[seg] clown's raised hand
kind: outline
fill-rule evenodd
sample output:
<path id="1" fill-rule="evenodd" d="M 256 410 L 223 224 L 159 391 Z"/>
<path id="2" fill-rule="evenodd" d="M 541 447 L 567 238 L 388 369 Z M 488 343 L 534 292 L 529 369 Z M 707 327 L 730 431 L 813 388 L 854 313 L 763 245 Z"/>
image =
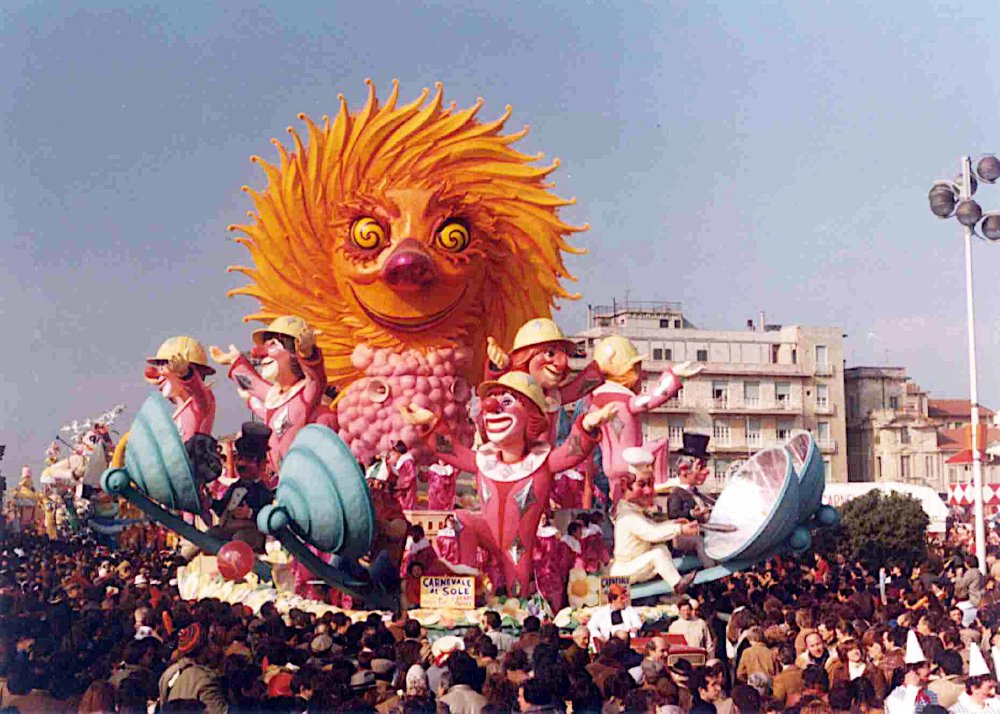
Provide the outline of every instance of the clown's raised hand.
<path id="1" fill-rule="evenodd" d="M 240 352 L 235 345 L 230 345 L 228 352 L 225 352 L 216 346 L 210 346 L 209 350 L 211 358 L 216 362 L 223 365 L 231 365 L 239 358 Z"/>
<path id="2" fill-rule="evenodd" d="M 437 419 L 437 415 L 432 411 L 411 403 L 411 404 L 400 407 L 400 411 L 407 424 L 417 427 L 431 427 Z"/>
<path id="3" fill-rule="evenodd" d="M 617 404 L 611 403 L 603 407 L 591 410 L 582 418 L 582 426 L 585 431 L 593 431 L 606 424 L 617 416 Z"/>
<path id="4" fill-rule="evenodd" d="M 705 365 L 696 363 L 692 361 L 687 361 L 675 364 L 670 368 L 677 377 L 684 379 L 692 377 L 700 373 L 705 369 Z"/>
<path id="5" fill-rule="evenodd" d="M 316 331 L 309 327 L 305 327 L 296 338 L 296 349 L 299 355 L 308 358 L 312 356 L 315 348 L 315 341 Z"/>
<path id="6" fill-rule="evenodd" d="M 189 373 L 190 367 L 189 361 L 182 354 L 173 354 L 168 360 L 168 369 L 175 375 L 179 377 L 184 377 Z"/>
<path id="7" fill-rule="evenodd" d="M 493 337 L 487 337 L 487 355 L 490 362 L 500 370 L 505 370 L 509 367 L 510 361 L 510 357 L 499 345 Z"/>

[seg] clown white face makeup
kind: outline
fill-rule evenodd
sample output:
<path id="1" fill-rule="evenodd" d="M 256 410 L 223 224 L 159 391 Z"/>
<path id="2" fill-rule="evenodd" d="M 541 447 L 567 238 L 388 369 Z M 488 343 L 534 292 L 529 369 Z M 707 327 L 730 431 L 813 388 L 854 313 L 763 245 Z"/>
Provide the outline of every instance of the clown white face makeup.
<path id="1" fill-rule="evenodd" d="M 499 391 L 486 397 L 482 404 L 486 436 L 491 443 L 498 444 L 502 443 L 513 435 L 522 433 L 526 427 L 528 418 L 527 408 L 511 392 Z"/>
<path id="2" fill-rule="evenodd" d="M 290 386 L 298 381 L 292 368 L 292 354 L 277 338 L 270 338 L 262 346 L 263 358 L 260 365 L 260 374 L 263 379 L 286 386 Z"/>
<path id="3" fill-rule="evenodd" d="M 546 345 L 543 350 L 529 360 L 527 370 L 535 379 L 544 390 L 556 388 L 564 381 L 569 371 L 568 356 L 564 349 L 559 346 L 551 345 Z"/>
<path id="4" fill-rule="evenodd" d="M 184 386 L 180 377 L 172 372 L 166 362 L 148 366 L 145 371 L 145 375 L 148 381 L 154 384 L 165 398 L 175 403 L 181 402 L 187 399 L 189 395 L 188 391 Z"/>

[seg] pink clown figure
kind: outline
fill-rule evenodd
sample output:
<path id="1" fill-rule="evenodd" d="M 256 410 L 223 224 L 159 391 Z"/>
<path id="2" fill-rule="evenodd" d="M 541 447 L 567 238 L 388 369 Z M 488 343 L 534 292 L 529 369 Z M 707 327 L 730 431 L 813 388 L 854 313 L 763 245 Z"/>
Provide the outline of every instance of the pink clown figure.
<path id="1" fill-rule="evenodd" d="M 145 379 L 157 388 L 175 407 L 173 418 L 184 442 L 196 434 L 212 434 L 216 408 L 215 396 L 203 379 L 216 371 L 209 366 L 205 350 L 197 340 L 188 336 L 177 336 L 167 339 L 159 348 L 155 356 L 147 359 L 148 365 L 145 371 Z"/>
<path id="2" fill-rule="evenodd" d="M 536 541 L 533 558 L 535 580 L 538 591 L 548 603 L 554 614 L 560 611 L 565 605 L 568 571 L 566 567 L 565 546 L 561 541 L 559 531 L 549 524 L 547 515 L 543 515 L 536 533 Z"/>
<path id="3" fill-rule="evenodd" d="M 592 408 L 601 408 L 614 403 L 620 406 L 615 417 L 601 428 L 602 465 L 610 485 L 612 503 L 617 503 L 621 495 L 621 481 L 628 472 L 628 466 L 623 457 L 624 450 L 631 447 L 642 447 L 655 455 L 662 451 L 662 468 L 656 475 L 657 484 L 666 481 L 668 477 L 667 464 L 669 455 L 666 438 L 643 444 L 641 416 L 645 413 L 660 406 L 678 394 L 681 388 L 681 379 L 693 376 L 702 371 L 703 366 L 696 366 L 689 362 L 680 363 L 665 371 L 649 394 L 640 395 L 642 371 L 641 364 L 643 358 L 629 340 L 621 336 L 613 335 L 601 341 L 595 349 L 595 360 L 607 380 L 591 394 Z"/>
<path id="4" fill-rule="evenodd" d="M 426 536 L 423 527 L 418 524 L 411 527 L 408 545 L 401 568 L 401 575 L 405 576 L 411 563 L 418 562 L 422 565 L 424 574 L 434 574 L 435 566 L 439 558 L 430 541 Z"/>
<path id="5" fill-rule="evenodd" d="M 555 509 L 578 509 L 582 507 L 584 483 L 585 478 L 583 474 L 573 468 L 559 473 L 555 477 L 551 498 Z"/>
<path id="6" fill-rule="evenodd" d="M 212 358 L 218 363 L 230 366 L 229 376 L 237 385 L 239 393 L 253 413 L 264 421 L 272 430 L 270 442 L 269 461 L 273 474 L 277 474 L 282 460 L 300 429 L 317 420 L 327 383 L 322 353 L 315 345 L 315 333 L 300 316 L 284 316 L 276 319 L 266 328 L 253 332 L 254 348 L 251 355 L 260 360 L 260 373 L 234 345 L 226 353 L 214 346 L 210 348 Z"/>
<path id="7" fill-rule="evenodd" d="M 566 534 L 562 536 L 560 541 L 563 547 L 562 555 L 565 573 L 564 584 L 565 591 L 565 582 L 568 578 L 569 571 L 575 568 L 583 568 L 584 564 L 581 538 L 584 527 L 582 522 L 574 520 L 569 523 Z"/>
<path id="8" fill-rule="evenodd" d="M 592 362 L 583 370 L 570 379 L 569 359 L 576 349 L 575 343 L 567 338 L 555 322 L 547 318 L 535 318 L 525 323 L 516 333 L 512 349 L 508 356 L 492 337 L 488 338 L 487 351 L 488 360 L 487 373 L 492 379 L 507 371 L 521 371 L 530 374 L 541 387 L 544 393 L 546 405 L 545 409 L 550 422 L 548 437 L 549 443 L 555 444 L 561 406 L 578 400 L 600 385 L 603 379 L 597 364 Z"/>
<path id="9" fill-rule="evenodd" d="M 476 513 L 458 510 L 456 528 L 461 564 L 475 566 L 476 548 L 481 547 L 498 559 L 508 594 L 519 597 L 528 595 L 537 526 L 543 512 L 548 510 L 553 473 L 570 468 L 581 462 L 597 443 L 597 430 L 613 416 L 616 404 L 580 417 L 565 442 L 555 449 L 545 438 L 549 428 L 545 397 L 539 384 L 527 373 L 514 371 L 479 386 L 487 442 L 473 450 L 454 442 L 449 434 L 437 430 L 441 423 L 435 414 L 414 404 L 402 410 L 407 421 L 418 429 L 430 448 L 442 459 L 460 470 L 476 474 L 482 510 Z"/>
<path id="10" fill-rule="evenodd" d="M 444 561 L 453 564 L 459 563 L 457 540 L 454 527 L 455 519 L 453 515 L 449 515 L 446 520 L 444 528 L 442 528 L 435 534 L 434 546 L 439 556 Z"/>
<path id="11" fill-rule="evenodd" d="M 450 510 L 454 508 L 455 501 L 458 470 L 439 459 L 434 463 L 428 466 L 423 477 L 428 483 L 428 510 Z"/>
<path id="12" fill-rule="evenodd" d="M 396 478 L 396 486 L 395 491 L 401 506 L 404 510 L 413 510 L 417 509 L 418 481 L 417 465 L 413 456 L 408 450 L 404 442 L 398 441 L 394 446 L 389 458 L 389 465 Z"/>

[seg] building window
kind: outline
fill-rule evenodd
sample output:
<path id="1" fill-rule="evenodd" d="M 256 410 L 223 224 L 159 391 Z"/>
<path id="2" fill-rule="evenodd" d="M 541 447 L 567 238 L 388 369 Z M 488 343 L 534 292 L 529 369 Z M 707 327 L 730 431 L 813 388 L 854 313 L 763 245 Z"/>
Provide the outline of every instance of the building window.
<path id="1" fill-rule="evenodd" d="M 883 473 L 882 466 L 882 457 L 878 456 L 876 459 L 876 480 L 881 482 Z"/>
<path id="2" fill-rule="evenodd" d="M 797 348 L 793 347 L 791 351 L 791 360 L 792 364 L 797 364 Z"/>
<path id="3" fill-rule="evenodd" d="M 679 329 L 682 327 L 682 322 L 680 319 L 676 319 L 675 321 L 674 319 L 674 328 Z"/>
<path id="4" fill-rule="evenodd" d="M 759 419 L 748 419 L 746 423 L 746 437 L 747 445 L 751 447 L 758 447 L 762 445 L 761 422 Z"/>
<path id="5" fill-rule="evenodd" d="M 665 349 L 664 352 L 664 359 L 668 361 L 670 361 L 673 359 L 672 354 L 672 349 Z"/>
<path id="6" fill-rule="evenodd" d="M 791 421 L 782 419 L 778 422 L 776 430 L 778 440 L 784 441 L 790 438 L 793 426 Z"/>
<path id="7" fill-rule="evenodd" d="M 715 459 L 713 463 L 713 468 L 715 479 L 719 481 L 723 481 L 730 467 L 731 463 L 729 460 Z"/>
<path id="8" fill-rule="evenodd" d="M 664 359 L 663 350 L 662 348 L 654 348 L 652 352 L 653 352 L 653 361 L 661 361 Z"/>
<path id="9" fill-rule="evenodd" d="M 673 421 L 673 420 L 668 423 L 668 440 L 673 443 L 678 444 L 683 441 L 684 421 Z"/>
<path id="10" fill-rule="evenodd" d="M 889 396 L 889 408 L 894 410 L 899 408 L 899 400 L 898 396 Z"/>
<path id="11" fill-rule="evenodd" d="M 830 442 L 830 426 L 829 422 L 818 422 L 816 434 L 817 436 L 817 441 L 821 444 L 825 444 Z"/>
<path id="12" fill-rule="evenodd" d="M 932 456 L 926 454 L 925 459 L 925 478 L 931 479 L 935 477 L 934 470 L 934 460 Z"/>
<path id="13" fill-rule="evenodd" d="M 790 405 L 790 392 L 791 384 L 788 382 L 777 382 L 775 385 L 775 393 L 777 402 L 780 407 L 788 408 Z"/>
<path id="14" fill-rule="evenodd" d="M 823 459 L 823 464 L 824 480 L 828 482 L 830 481 L 831 464 L 831 460 L 828 458 Z"/>
<path id="15" fill-rule="evenodd" d="M 703 362 L 708 362 L 708 349 L 700 349 L 696 351 L 696 361 Z"/>
<path id="16" fill-rule="evenodd" d="M 904 455 L 900 457 L 900 475 L 901 479 L 907 480 L 911 477 L 910 468 L 910 456 Z"/>
<path id="17" fill-rule="evenodd" d="M 816 345 L 815 349 L 816 351 L 816 364 L 819 366 L 828 366 L 829 362 L 828 357 L 828 350 L 826 345 Z"/>
<path id="18" fill-rule="evenodd" d="M 719 446 L 728 446 L 730 442 L 730 427 L 728 423 L 719 421 L 713 423 L 713 441 Z"/>
<path id="19" fill-rule="evenodd" d="M 726 407 L 728 399 L 728 385 L 726 382 L 716 381 L 712 381 L 712 393 L 714 405 L 716 407 Z"/>
<path id="20" fill-rule="evenodd" d="M 903 427 L 899 433 L 900 443 L 903 444 L 910 444 L 910 436 L 909 431 L 907 427 Z"/>
<path id="21" fill-rule="evenodd" d="M 662 328 L 669 328 L 670 326 L 670 320 L 668 319 L 660 319 L 659 322 L 659 327 Z"/>
<path id="22" fill-rule="evenodd" d="M 760 382 L 744 382 L 744 403 L 748 406 L 758 406 L 760 401 Z"/>
<path id="23" fill-rule="evenodd" d="M 779 361 L 779 355 L 780 345 L 772 345 L 771 348 L 771 355 L 770 353 L 771 358 L 770 362 L 773 364 L 777 364 Z"/>
<path id="24" fill-rule="evenodd" d="M 816 386 L 816 406 L 820 409 L 825 409 L 829 407 L 829 390 L 828 385 L 820 384 Z"/>

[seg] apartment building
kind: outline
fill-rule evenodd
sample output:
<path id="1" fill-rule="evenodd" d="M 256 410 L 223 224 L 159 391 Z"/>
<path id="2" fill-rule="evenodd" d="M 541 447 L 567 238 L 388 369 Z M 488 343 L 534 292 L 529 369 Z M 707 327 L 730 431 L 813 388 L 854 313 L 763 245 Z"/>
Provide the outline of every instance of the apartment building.
<path id="1" fill-rule="evenodd" d="M 903 367 L 853 367 L 845 370 L 844 378 L 847 403 L 848 472 L 850 481 L 897 481 L 929 486 L 941 493 L 946 492 L 949 484 L 971 482 L 971 469 L 967 458 L 962 457 L 971 447 L 967 428 L 971 421 L 971 408 L 969 400 L 935 399 L 909 379 Z M 995 415 L 993 410 L 980 406 L 980 419 L 987 445 L 1000 440 L 1000 429 L 988 426 Z M 1000 466 L 995 457 L 986 454 L 984 464 L 984 483 L 1000 484 Z"/>
<path id="2" fill-rule="evenodd" d="M 847 473 L 842 330 L 834 327 L 784 326 L 749 320 L 743 330 L 710 330 L 697 327 L 686 319 L 680 302 L 627 302 L 608 306 L 591 306 L 588 310 L 588 328 L 574 337 L 582 352 L 592 356 L 594 346 L 603 338 L 617 333 L 630 339 L 647 358 L 642 366 L 649 375 L 643 384 L 646 391 L 672 363 L 690 360 L 703 364 L 706 370 L 686 382 L 679 396 L 646 416 L 647 439 L 668 435 L 672 450 L 680 444 L 683 431 L 711 434 L 710 449 L 717 488 L 730 468 L 763 447 L 782 443 L 795 428 L 811 430 L 821 449 L 829 481 L 847 481 Z"/>

